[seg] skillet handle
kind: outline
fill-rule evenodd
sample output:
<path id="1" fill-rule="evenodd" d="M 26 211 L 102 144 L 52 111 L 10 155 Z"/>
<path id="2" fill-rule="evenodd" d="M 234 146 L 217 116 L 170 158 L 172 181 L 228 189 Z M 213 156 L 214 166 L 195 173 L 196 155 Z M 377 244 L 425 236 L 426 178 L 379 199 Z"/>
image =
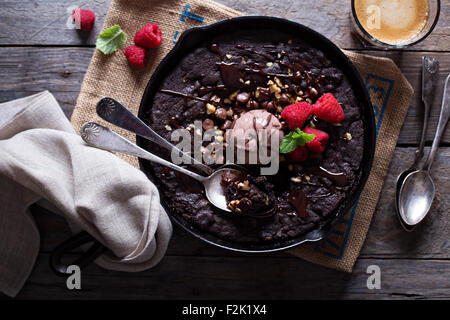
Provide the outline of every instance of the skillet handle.
<path id="1" fill-rule="evenodd" d="M 77 265 L 82 269 L 91 263 L 100 256 L 107 251 L 107 248 L 104 246 L 88 233 L 83 231 L 73 236 L 59 245 L 51 252 L 49 260 L 50 267 L 55 274 L 63 277 L 67 277 L 67 268 L 71 265 Z M 66 264 L 62 264 L 62 258 L 72 250 L 83 245 L 91 242 L 93 243 L 91 247 L 80 255 L 70 263 Z"/>

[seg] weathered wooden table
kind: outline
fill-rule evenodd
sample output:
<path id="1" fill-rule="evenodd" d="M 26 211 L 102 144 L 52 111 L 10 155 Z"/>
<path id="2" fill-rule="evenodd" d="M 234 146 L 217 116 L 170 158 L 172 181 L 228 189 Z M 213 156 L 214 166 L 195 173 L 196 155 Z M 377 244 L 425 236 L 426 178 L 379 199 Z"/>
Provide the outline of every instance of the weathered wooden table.
<path id="1" fill-rule="evenodd" d="M 431 211 L 425 222 L 411 234 L 402 230 L 395 215 L 393 204 L 395 179 L 400 172 L 411 164 L 418 143 L 422 121 L 422 106 L 420 97 L 421 55 L 428 54 L 440 60 L 439 84 L 434 101 L 427 136 L 427 146 L 431 143 L 437 123 L 445 76 L 450 73 L 450 1 L 444 1 L 439 23 L 428 39 L 408 50 L 387 52 L 366 50 L 352 38 L 349 16 L 350 0 L 312 0 L 295 1 L 287 0 L 256 0 L 250 1 L 218 0 L 222 3 L 248 14 L 274 15 L 297 21 L 311 27 L 329 37 L 342 48 L 390 57 L 397 63 L 415 89 L 416 93 L 398 141 L 397 147 L 366 242 L 352 274 L 347 274 L 314 265 L 284 253 L 257 255 L 237 254 L 207 245 L 176 228 L 166 258 L 155 268 L 144 273 L 130 274 L 106 271 L 94 266 L 88 267 L 83 273 L 83 291 L 70 291 L 66 289 L 65 280 L 54 275 L 48 267 L 49 252 L 71 234 L 64 221 L 38 208 L 32 208 L 41 233 L 41 249 L 35 268 L 18 298 L 61 299 L 123 298 L 170 299 L 246 299 L 359 298 L 363 299 L 386 298 L 401 299 L 450 298 L 450 220 L 448 215 L 450 206 L 450 129 L 445 134 L 432 171 L 437 187 L 437 194 Z M 0 0 L 0 102 L 22 97 L 48 89 L 54 94 L 68 116 L 72 113 L 83 77 L 94 49 L 95 38 L 101 28 L 110 0 L 85 1 L 73 0 Z M 98 14 L 95 29 L 87 35 L 67 28 L 68 8 L 73 5 L 90 8 Z M 381 267 L 381 290 L 367 290 L 367 266 L 374 264 Z"/>

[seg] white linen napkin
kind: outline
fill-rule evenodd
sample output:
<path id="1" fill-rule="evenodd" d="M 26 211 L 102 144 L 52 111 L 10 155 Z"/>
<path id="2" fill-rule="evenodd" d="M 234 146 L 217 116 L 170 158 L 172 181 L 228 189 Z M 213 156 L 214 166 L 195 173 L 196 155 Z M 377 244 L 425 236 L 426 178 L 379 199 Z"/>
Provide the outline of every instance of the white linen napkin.
<path id="1" fill-rule="evenodd" d="M 160 204 L 158 191 L 143 173 L 111 153 L 87 146 L 73 129 L 55 99 L 46 91 L 32 96 L 0 104 L 0 291 L 10 296 L 15 296 L 20 291 L 32 269 L 39 250 L 39 233 L 28 209 L 30 205 L 42 199 L 47 200 L 62 213 L 73 228 L 85 230 L 111 250 L 96 260 L 97 264 L 107 269 L 134 272 L 149 269 L 158 263 L 165 254 L 172 232 L 172 226 L 166 213 Z"/>

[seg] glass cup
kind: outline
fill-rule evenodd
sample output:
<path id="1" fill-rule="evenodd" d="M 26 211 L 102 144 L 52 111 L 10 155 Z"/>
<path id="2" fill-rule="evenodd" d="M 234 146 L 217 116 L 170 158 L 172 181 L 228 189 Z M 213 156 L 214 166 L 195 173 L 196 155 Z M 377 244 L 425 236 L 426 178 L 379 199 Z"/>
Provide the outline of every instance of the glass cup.
<path id="1" fill-rule="evenodd" d="M 353 26 L 357 33 L 357 35 L 371 45 L 387 49 L 400 49 L 409 47 L 423 40 L 432 32 L 438 21 L 440 12 L 440 0 L 423 0 L 423 7 L 428 4 L 428 13 L 423 19 L 423 27 L 413 34 L 410 38 L 398 39 L 398 41 L 386 41 L 382 35 L 384 27 L 391 37 L 395 36 L 395 29 L 388 30 L 389 26 L 386 27 L 382 22 L 381 15 L 386 8 L 381 9 L 375 4 L 382 2 L 389 5 L 401 5 L 409 2 L 404 0 L 386 0 L 382 1 L 370 0 L 351 0 L 352 8 L 351 17 Z M 365 1 L 368 5 L 366 9 L 366 15 L 358 17 L 355 3 L 360 5 Z M 397 27 L 401 31 L 401 24 L 405 21 L 399 19 Z M 395 18 L 391 17 L 389 22 L 395 24 Z M 378 32 L 370 32 L 372 28 L 376 28 Z M 403 17 L 409 12 L 400 12 Z M 370 19 L 365 22 L 359 19 Z M 409 0 L 418 3 L 422 1 Z M 410 10 L 406 6 L 403 10 Z M 378 39 L 374 34 L 378 34 Z"/>

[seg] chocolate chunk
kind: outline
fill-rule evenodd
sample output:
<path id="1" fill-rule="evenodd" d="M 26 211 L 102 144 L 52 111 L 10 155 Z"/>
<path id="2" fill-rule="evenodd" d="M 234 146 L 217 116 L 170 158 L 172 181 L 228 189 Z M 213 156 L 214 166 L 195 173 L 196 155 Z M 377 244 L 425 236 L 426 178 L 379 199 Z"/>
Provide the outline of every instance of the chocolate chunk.
<path id="1" fill-rule="evenodd" d="M 258 107 L 259 106 L 257 101 L 252 99 L 253 100 L 249 100 L 247 104 L 247 108 L 250 109 L 257 109 Z"/>
<path id="2" fill-rule="evenodd" d="M 215 116 L 219 119 L 224 120 L 227 118 L 227 111 L 223 108 L 217 108 L 215 112 Z"/>
<path id="3" fill-rule="evenodd" d="M 242 92 L 238 94 L 236 98 L 237 102 L 241 104 L 246 104 L 249 100 L 249 94 L 246 92 Z"/>
<path id="4" fill-rule="evenodd" d="M 214 121 L 208 118 L 204 119 L 206 120 L 203 120 L 202 126 L 204 130 L 208 130 L 213 128 L 215 124 L 214 125 Z"/>

